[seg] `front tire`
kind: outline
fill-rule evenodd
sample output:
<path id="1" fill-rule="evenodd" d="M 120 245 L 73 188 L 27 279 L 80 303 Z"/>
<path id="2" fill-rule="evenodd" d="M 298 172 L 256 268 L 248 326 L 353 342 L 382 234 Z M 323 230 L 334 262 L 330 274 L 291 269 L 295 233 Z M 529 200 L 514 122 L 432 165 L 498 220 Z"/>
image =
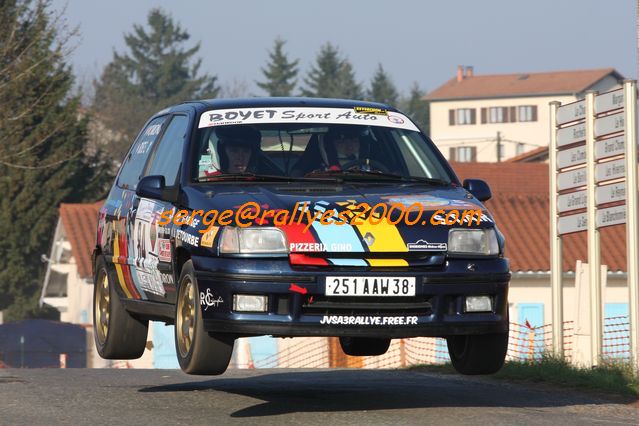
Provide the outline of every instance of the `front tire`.
<path id="1" fill-rule="evenodd" d="M 382 355 L 386 353 L 390 345 L 391 339 L 354 337 L 339 337 L 340 344 L 344 353 L 351 356 L 373 356 Z"/>
<path id="2" fill-rule="evenodd" d="M 143 355 L 145 348 L 148 331 L 148 321 L 140 320 L 134 317 L 124 308 L 114 285 L 109 278 L 105 260 L 101 255 L 96 258 L 96 273 L 94 278 L 93 317 L 93 324 L 94 338 L 97 350 L 101 357 L 107 359 L 136 359 Z"/>
<path id="3" fill-rule="evenodd" d="M 195 275 L 192 261 L 188 260 L 183 266 L 179 281 L 175 319 L 175 344 L 178 361 L 182 370 L 187 374 L 202 375 L 219 375 L 225 372 L 231 359 L 234 343 L 234 336 L 222 334 L 210 334 L 204 329 L 197 282 Z"/>
<path id="4" fill-rule="evenodd" d="M 447 341 L 448 349 L 452 364 L 456 371 L 462 374 L 467 375 L 494 374 L 503 366 L 507 351 L 508 345 L 508 332 L 504 333 L 479 335 L 471 335 L 451 336 L 447 337 Z"/>

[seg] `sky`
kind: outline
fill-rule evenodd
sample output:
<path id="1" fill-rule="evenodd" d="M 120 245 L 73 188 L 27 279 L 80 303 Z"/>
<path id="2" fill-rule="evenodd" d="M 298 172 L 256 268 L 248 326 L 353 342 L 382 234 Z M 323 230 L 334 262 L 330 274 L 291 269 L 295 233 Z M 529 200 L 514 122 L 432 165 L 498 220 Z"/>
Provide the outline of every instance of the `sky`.
<path id="1" fill-rule="evenodd" d="M 628 78 L 637 78 L 636 2 L 632 0 L 460 0 L 446 1 L 424 0 L 363 1 L 357 0 L 241 0 L 237 1 L 197 0 L 172 1 L 132 0 L 89 1 L 85 0 L 52 0 L 52 8 L 57 11 L 65 10 L 66 22 L 72 27 L 79 26 L 80 36 L 74 40 L 75 48 L 70 59 L 80 83 L 90 82 L 112 58 L 114 49 L 120 53 L 127 52 L 123 34 L 131 32 L 134 24 L 146 25 L 148 12 L 156 6 L 169 13 L 191 36 L 191 43 L 201 42 L 202 71 L 216 76 L 226 90 L 244 95 L 265 95 L 254 83 L 262 79 L 260 68 L 265 66 L 274 40 L 278 36 L 286 40 L 285 50 L 291 59 L 300 58 L 300 77 L 309 71 L 321 46 L 327 42 L 333 43 L 352 63 L 358 80 L 366 87 L 380 62 L 402 94 L 406 94 L 415 81 L 422 90 L 432 91 L 454 76 L 458 65 L 473 66 L 476 74 L 522 73 L 612 67 Z"/>

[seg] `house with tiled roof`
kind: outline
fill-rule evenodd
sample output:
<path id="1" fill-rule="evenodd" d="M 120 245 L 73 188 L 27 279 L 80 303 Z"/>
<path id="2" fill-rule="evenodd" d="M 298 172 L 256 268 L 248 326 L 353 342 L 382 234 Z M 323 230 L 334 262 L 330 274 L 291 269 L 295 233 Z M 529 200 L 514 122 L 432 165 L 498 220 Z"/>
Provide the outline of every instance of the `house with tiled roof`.
<path id="1" fill-rule="evenodd" d="M 512 276 L 509 294 L 510 320 L 522 324 L 526 320 L 534 326 L 552 323 L 551 304 L 549 223 L 550 219 L 549 204 L 549 171 L 547 163 L 516 163 L 512 162 L 492 163 L 462 163 L 450 163 L 460 179 L 478 178 L 485 180 L 491 188 L 492 198 L 485 203 L 494 217 L 498 227 L 506 239 L 505 252 L 510 261 L 510 267 Z M 628 298 L 626 252 L 626 233 L 625 224 L 600 228 L 602 264 L 607 266 L 602 291 L 604 306 L 604 318 L 628 314 Z M 576 288 L 577 261 L 587 262 L 587 241 L 585 231 L 562 236 L 563 250 L 564 321 L 574 321 L 577 316 L 579 293 L 588 290 Z"/>
<path id="2" fill-rule="evenodd" d="M 103 200 L 92 204 L 61 204 L 59 208 L 59 218 L 55 228 L 53 241 L 49 255 L 46 259 L 47 267 L 40 298 L 40 305 L 46 304 L 55 308 L 60 312 L 60 321 L 84 326 L 87 333 L 87 366 L 94 367 L 124 366 L 142 368 L 153 367 L 155 354 L 150 349 L 156 346 L 166 346 L 165 342 L 171 334 L 166 332 L 163 325 L 161 331 L 154 333 L 155 327 L 151 326 L 148 339 L 152 342 L 139 360 L 121 361 L 103 360 L 95 350 L 92 335 L 93 297 L 93 276 L 91 256 L 96 236 L 98 213 L 103 204 Z M 159 338 L 163 342 L 156 342 Z"/>
<path id="3" fill-rule="evenodd" d="M 523 161 L 544 161 L 543 149 L 549 145 L 549 102 L 556 101 L 567 103 L 583 98 L 588 90 L 603 92 L 619 88 L 624 77 L 612 68 L 584 70 L 506 74 L 475 74 L 472 67 L 459 67 L 455 76 L 424 97 L 430 104 L 430 136 L 443 154 L 451 161 L 464 162 L 500 162 L 532 152 L 542 155 L 523 157 Z"/>

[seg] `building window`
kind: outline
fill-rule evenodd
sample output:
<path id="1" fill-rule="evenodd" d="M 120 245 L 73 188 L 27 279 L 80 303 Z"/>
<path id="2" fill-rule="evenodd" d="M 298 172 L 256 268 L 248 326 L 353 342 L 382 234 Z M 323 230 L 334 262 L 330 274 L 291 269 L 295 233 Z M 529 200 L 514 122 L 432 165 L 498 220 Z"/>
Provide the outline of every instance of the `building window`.
<path id="1" fill-rule="evenodd" d="M 455 148 L 450 148 L 449 155 L 449 160 L 457 162 L 476 162 L 476 147 L 457 147 Z"/>
<path id="2" fill-rule="evenodd" d="M 518 121 L 523 122 L 528 122 L 537 121 L 537 107 L 533 105 L 529 105 L 525 106 L 518 106 Z"/>
<path id="3" fill-rule="evenodd" d="M 507 107 L 489 107 L 488 122 L 491 123 L 501 123 L 508 122 L 508 111 Z"/>
<path id="4" fill-rule="evenodd" d="M 525 149 L 524 143 L 517 143 L 516 148 L 516 155 L 520 155 L 524 153 L 524 149 Z"/>
<path id="5" fill-rule="evenodd" d="M 449 125 L 470 125 L 476 123 L 476 110 L 473 108 L 465 108 L 461 109 L 453 109 L 449 110 Z"/>

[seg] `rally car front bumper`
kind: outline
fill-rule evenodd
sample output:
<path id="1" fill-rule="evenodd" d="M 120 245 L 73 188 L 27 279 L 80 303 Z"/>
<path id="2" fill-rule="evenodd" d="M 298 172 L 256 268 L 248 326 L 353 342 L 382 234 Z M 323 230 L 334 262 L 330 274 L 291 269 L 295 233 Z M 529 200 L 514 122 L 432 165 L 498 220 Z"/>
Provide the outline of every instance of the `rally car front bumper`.
<path id="1" fill-rule="evenodd" d="M 287 260 L 193 257 L 198 283 L 204 327 L 209 332 L 234 334 L 238 336 L 268 335 L 279 336 L 339 336 L 393 338 L 501 333 L 508 332 L 508 308 L 507 299 L 510 276 L 507 260 L 502 258 L 472 259 L 473 271 L 468 270 L 469 259 L 449 259 L 444 266 L 437 268 L 292 268 Z M 325 295 L 325 278 L 330 275 L 416 277 L 415 295 L 407 297 L 386 297 L 360 296 L 338 297 Z M 264 312 L 240 312 L 234 302 L 237 295 L 266 296 Z M 467 312 L 465 300 L 470 296 L 488 296 L 491 302 L 491 310 L 482 312 Z"/>

